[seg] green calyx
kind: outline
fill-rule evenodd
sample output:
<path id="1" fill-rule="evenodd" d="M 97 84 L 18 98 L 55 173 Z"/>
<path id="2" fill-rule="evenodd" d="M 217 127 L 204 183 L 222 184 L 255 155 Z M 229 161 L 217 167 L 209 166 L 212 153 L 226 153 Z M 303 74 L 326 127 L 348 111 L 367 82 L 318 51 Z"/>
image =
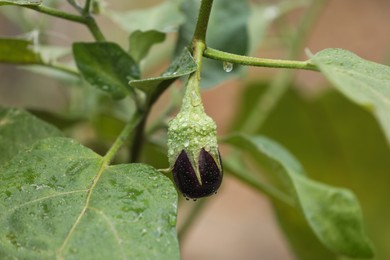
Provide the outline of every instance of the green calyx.
<path id="1" fill-rule="evenodd" d="M 219 153 L 218 149 L 216 125 L 213 119 L 205 113 L 199 90 L 199 81 L 196 74 L 192 74 L 188 80 L 182 106 L 176 117 L 169 122 L 168 133 L 168 156 L 171 169 L 172 169 L 179 154 L 184 150 L 186 153 L 195 171 L 199 183 L 202 183 L 201 177 L 199 171 L 199 164 L 198 160 L 201 149 L 205 149 L 214 159 L 220 169 L 222 168 L 219 162 Z"/>

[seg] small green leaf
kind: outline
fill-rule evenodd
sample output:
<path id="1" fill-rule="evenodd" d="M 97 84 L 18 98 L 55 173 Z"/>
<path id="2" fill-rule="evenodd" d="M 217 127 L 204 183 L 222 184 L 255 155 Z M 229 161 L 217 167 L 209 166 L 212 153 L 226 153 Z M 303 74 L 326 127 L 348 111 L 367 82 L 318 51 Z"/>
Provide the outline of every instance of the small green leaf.
<path id="1" fill-rule="evenodd" d="M 197 69 L 197 66 L 191 55 L 187 49 L 185 49 L 180 56 L 175 59 L 168 68 L 161 76 L 157 77 L 139 80 L 133 80 L 129 82 L 130 86 L 137 88 L 148 94 L 152 101 L 154 100 L 174 81 L 180 77 L 185 76 L 193 72 Z"/>
<path id="2" fill-rule="evenodd" d="M 165 34 L 161 32 L 154 30 L 146 31 L 144 32 L 137 30 L 130 35 L 129 42 L 130 47 L 129 49 L 129 53 L 138 64 L 143 59 L 147 56 L 147 55 L 151 47 L 155 44 L 163 42 L 165 39 Z"/>
<path id="3" fill-rule="evenodd" d="M 0 38 L 0 62 L 8 63 L 23 64 L 42 64 L 43 60 L 38 52 L 34 47 L 32 41 L 24 39 L 4 38 Z"/>
<path id="4" fill-rule="evenodd" d="M 39 141 L 31 148 L 17 155 L 10 161 L 0 166 L 0 242 L 0 258 L 39 259 L 179 259 L 179 249 L 176 234 L 176 208 L 177 194 L 170 180 L 149 166 L 140 164 L 127 164 L 111 166 L 105 166 L 100 156 L 70 139 L 53 137 Z"/>
<path id="5" fill-rule="evenodd" d="M 106 12 L 107 15 L 116 23 L 123 28 L 126 32 L 132 32 L 136 30 L 144 31 L 155 30 L 163 32 L 169 32 L 176 31 L 180 24 L 184 23 L 184 16 L 180 13 L 179 8 L 179 1 L 165 1 L 163 3 L 147 9 L 139 10 L 133 10 L 125 12 L 114 11 Z"/>
<path id="6" fill-rule="evenodd" d="M 236 54 L 245 55 L 248 50 L 249 41 L 247 25 L 249 14 L 249 5 L 248 1 L 219 0 L 215 2 L 211 14 L 207 34 L 207 45 L 216 49 Z M 223 68 L 223 62 L 205 59 L 202 65 L 202 80 L 201 84 L 203 88 L 210 88 L 228 79 L 238 75 L 240 71 L 239 66 L 235 66 L 231 72 L 226 73 Z M 180 28 L 178 41 L 176 50 L 180 51 L 191 43 L 193 33 L 195 28 L 198 10 L 201 2 L 197 0 L 188 0 L 183 2 L 183 11 L 187 19 L 185 23 Z M 227 29 L 222 31 L 221 28 Z"/>
<path id="7" fill-rule="evenodd" d="M 19 109 L 12 109 L 0 108 L 0 149 L 1 153 L 0 160 L 0 165 L 13 157 L 19 152 L 27 148 L 38 140 L 49 137 L 58 136 L 62 136 L 62 133 L 56 128 L 28 113 Z"/>
<path id="8" fill-rule="evenodd" d="M 390 67 L 362 59 L 356 55 L 348 51 L 340 49 L 326 49 L 311 57 L 311 61 L 318 66 L 322 73 L 334 84 L 336 88 L 353 101 L 361 105 L 374 110 L 373 112 L 379 121 L 383 129 L 389 143 L 390 143 Z"/>
<path id="9" fill-rule="evenodd" d="M 306 177 L 302 167 L 296 159 L 286 150 L 278 144 L 265 137 L 259 136 L 233 135 L 226 139 L 227 142 L 250 152 L 257 160 L 261 160 L 265 162 L 262 166 L 267 165 L 275 172 L 280 174 L 280 178 L 286 183 L 293 192 L 307 221 L 314 232 L 321 242 L 334 252 L 348 256 L 365 258 L 373 256 L 373 250 L 370 242 L 365 233 L 363 226 L 362 214 L 358 201 L 352 192 L 346 189 L 337 188 L 311 180 Z"/>
<path id="10" fill-rule="evenodd" d="M 140 75 L 139 69 L 136 63 L 120 46 L 115 43 L 107 42 L 98 42 L 94 43 L 73 43 L 73 52 L 77 66 L 84 77 L 90 84 L 110 94 L 113 98 L 118 99 L 124 98 L 127 95 L 132 91 L 128 85 L 128 81 L 132 79 L 138 79 Z"/>
<path id="11" fill-rule="evenodd" d="M 40 5 L 42 2 L 42 0 L 0 0 L 0 6 L 3 5 Z"/>

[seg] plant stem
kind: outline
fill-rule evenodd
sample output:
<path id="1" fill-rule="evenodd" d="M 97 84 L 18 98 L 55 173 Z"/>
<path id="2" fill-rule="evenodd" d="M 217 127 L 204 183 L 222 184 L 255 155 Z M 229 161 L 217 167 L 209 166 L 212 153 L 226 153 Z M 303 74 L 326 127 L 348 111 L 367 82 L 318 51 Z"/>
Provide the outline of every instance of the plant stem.
<path id="1" fill-rule="evenodd" d="M 80 78 L 81 75 L 80 75 L 78 71 L 70 67 L 57 63 L 44 63 L 43 66 L 60 71 L 71 75 L 76 77 Z"/>
<path id="2" fill-rule="evenodd" d="M 91 6 L 93 2 L 93 0 L 86 0 L 83 10 L 83 14 L 86 15 L 90 15 Z"/>
<path id="3" fill-rule="evenodd" d="M 286 194 L 277 189 L 270 185 L 263 183 L 259 181 L 255 178 L 242 169 L 242 167 L 238 167 L 235 162 L 235 160 L 230 158 L 231 159 L 224 160 L 224 168 L 233 176 L 247 185 L 252 187 L 258 191 L 265 194 L 271 198 L 274 198 L 288 205 L 293 206 L 295 202 Z"/>
<path id="4" fill-rule="evenodd" d="M 204 52 L 204 57 L 210 58 L 216 60 L 224 61 L 244 65 L 264 67 L 281 68 L 298 69 L 311 70 L 318 71 L 317 67 L 309 61 L 280 60 L 276 59 L 269 59 L 253 57 L 246 56 L 229 53 L 210 48 L 207 48 Z"/>
<path id="5" fill-rule="evenodd" d="M 70 13 L 65 12 L 52 8 L 43 5 L 40 5 L 36 6 L 24 6 L 26 7 L 33 10 L 49 15 L 67 20 L 79 23 L 86 25 L 91 33 L 97 41 L 105 41 L 105 38 L 100 29 L 97 25 L 93 17 L 89 15 L 82 16 L 70 14 Z"/>
<path id="6" fill-rule="evenodd" d="M 200 41 L 204 43 L 206 42 L 206 35 L 209 19 L 210 14 L 213 3 L 213 0 L 201 0 L 201 5 L 199 11 L 197 22 L 195 30 L 193 37 L 193 42 L 198 41 Z"/>
<path id="7" fill-rule="evenodd" d="M 133 116 L 133 118 L 127 123 L 126 124 L 124 128 L 119 135 L 104 157 L 103 160 L 106 164 L 107 165 L 110 163 L 115 156 L 120 148 L 122 147 L 131 134 L 139 125 L 142 119 L 143 115 L 140 113 L 136 112 Z"/>
<path id="8" fill-rule="evenodd" d="M 283 95 L 287 90 L 294 76 L 294 71 L 289 70 L 285 70 L 276 75 L 265 93 L 260 98 L 256 105 L 248 116 L 241 128 L 242 131 L 248 133 L 254 133 L 260 128 Z M 313 0 L 311 4 L 305 12 L 298 26 L 296 34 L 295 34 L 288 52 L 287 59 L 292 60 L 296 59 L 299 55 L 308 33 L 319 13 L 326 1 L 327 0 Z"/>
<path id="9" fill-rule="evenodd" d="M 79 23 L 86 24 L 87 20 L 85 17 L 68 13 L 52 8 L 42 5 L 38 5 L 36 6 L 24 6 L 24 7 L 46 14 L 56 17 L 71 21 Z"/>

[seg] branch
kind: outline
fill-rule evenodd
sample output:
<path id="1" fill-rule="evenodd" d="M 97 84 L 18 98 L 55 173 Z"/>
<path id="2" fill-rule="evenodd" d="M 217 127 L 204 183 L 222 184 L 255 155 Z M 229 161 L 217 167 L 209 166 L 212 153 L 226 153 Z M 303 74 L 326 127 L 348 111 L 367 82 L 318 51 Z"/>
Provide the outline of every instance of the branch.
<path id="1" fill-rule="evenodd" d="M 299 69 L 318 71 L 317 67 L 309 61 L 280 60 L 276 59 L 269 59 L 253 57 L 233 54 L 225 52 L 210 48 L 206 48 L 203 54 L 205 57 L 217 60 L 244 65 L 264 67 L 280 68 Z"/>

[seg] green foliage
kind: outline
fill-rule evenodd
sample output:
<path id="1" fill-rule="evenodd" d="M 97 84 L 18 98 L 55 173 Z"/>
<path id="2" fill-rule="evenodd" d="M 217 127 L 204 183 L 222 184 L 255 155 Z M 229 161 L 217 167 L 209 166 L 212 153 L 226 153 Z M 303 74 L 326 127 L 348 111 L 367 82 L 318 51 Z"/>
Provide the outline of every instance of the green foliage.
<path id="1" fill-rule="evenodd" d="M 207 45 L 213 48 L 237 54 L 247 54 L 249 42 L 247 26 L 249 11 L 249 6 L 247 1 L 240 1 L 220 0 L 214 2 L 213 10 L 217 10 L 211 14 L 208 28 L 207 39 Z M 190 44 L 195 29 L 197 14 L 199 7 L 200 1 L 196 0 L 183 1 L 183 11 L 187 19 L 185 23 L 179 28 L 179 38 L 176 46 L 177 51 L 181 51 L 184 47 Z M 237 76 L 240 70 L 237 67 L 228 74 L 223 69 L 222 62 L 205 59 L 202 65 L 202 79 L 201 86 L 204 88 L 210 88 L 232 77 Z M 221 34 L 221 25 L 228 30 Z"/>
<path id="2" fill-rule="evenodd" d="M 180 12 L 179 9 L 179 5 L 180 1 L 166 1 L 158 5 L 147 9 L 141 10 L 134 10 L 125 12 L 115 11 L 108 11 L 107 14 L 112 20 L 122 27 L 125 31 L 132 32 L 138 30 L 143 31 L 147 31 L 154 30 L 162 32 L 168 32 L 177 30 L 178 26 L 184 22 L 185 18 Z"/>
<path id="3" fill-rule="evenodd" d="M 0 108 L 0 149 L 1 153 L 0 160 L 0 164 L 6 162 L 19 152 L 24 150 L 40 139 L 57 136 L 62 136 L 62 134 L 59 130 L 52 126 L 23 111 L 24 110 Z"/>
<path id="4" fill-rule="evenodd" d="M 106 160 L 73 140 L 61 137 L 44 137 L 42 133 L 31 132 L 30 144 L 33 138 L 38 141 L 28 147 L 21 147 L 18 154 L 0 166 L 0 195 L 2 203 L 0 205 L 0 221 L 2 228 L 0 232 L 0 258 L 13 257 L 35 259 L 56 257 L 93 259 L 102 258 L 120 258 L 143 259 L 149 258 L 178 259 L 178 245 L 175 232 L 177 195 L 169 179 L 163 176 L 150 166 L 139 164 L 130 164 L 107 166 Z M 2 118 L 0 129 L 8 128 L 1 137 L 8 139 L 14 135 L 9 130 L 12 126 L 15 133 L 24 129 L 17 127 L 28 121 L 33 129 L 49 129 L 46 124 L 22 112 L 16 113 L 11 110 L 8 116 Z M 18 144 L 26 139 L 19 135 L 14 140 Z"/>
<path id="5" fill-rule="evenodd" d="M 132 79 L 138 79 L 140 75 L 139 69 L 137 64 L 120 46 L 115 43 L 107 42 L 98 42 L 94 43 L 73 43 L 73 52 L 77 66 L 84 77 L 90 84 L 106 92 L 116 99 L 121 99 L 133 92 L 129 87 L 127 82 Z"/>
<path id="6" fill-rule="evenodd" d="M 157 77 L 139 80 L 132 80 L 129 82 L 130 86 L 141 90 L 146 93 L 149 97 L 151 102 L 154 102 L 161 93 L 168 87 L 172 84 L 172 82 L 181 77 L 188 75 L 196 70 L 197 66 L 190 53 L 187 49 L 184 49 L 181 55 L 175 59 L 167 69 L 161 76 Z"/>
<path id="7" fill-rule="evenodd" d="M 138 63 L 139 63 L 143 60 L 142 59 L 146 57 L 150 49 L 153 45 L 164 41 L 166 37 L 164 33 L 155 30 L 151 30 L 143 32 L 138 30 L 132 33 L 129 38 L 129 53 L 132 58 Z"/>
<path id="8" fill-rule="evenodd" d="M 27 38 L 0 38 L 0 63 L 43 66 L 28 67 L 29 71 L 55 77 L 73 88 L 66 89 L 67 108 L 57 114 L 51 111 L 34 111 L 45 122 L 20 109 L 0 109 L 0 259 L 35 259 L 66 258 L 97 259 L 101 258 L 126 259 L 180 259 L 176 233 L 177 195 L 170 180 L 153 167 L 168 167 L 165 146 L 168 117 L 176 108 L 172 99 L 148 131 L 144 129 L 153 104 L 175 80 L 189 76 L 205 88 L 213 87 L 239 74 L 246 58 L 255 61 L 260 58 L 238 56 L 232 72 L 226 73 L 222 67 L 227 58 L 221 53 L 221 61 L 202 58 L 203 50 L 208 46 L 218 50 L 241 55 L 254 51 L 264 40 L 270 25 L 275 21 L 275 30 L 290 28 L 281 17 L 291 10 L 307 5 L 308 1 L 285 1 L 258 4 L 248 1 L 210 0 L 169 0 L 143 10 L 113 11 L 94 1 L 66 1 L 76 10 L 69 12 L 61 9 L 60 1 L 20 0 L 0 0 L 0 5 L 20 5 L 15 10 L 26 8 L 86 26 L 96 41 L 87 43 L 71 41 L 72 47 L 50 45 L 45 36 L 33 33 Z M 231 131 L 238 132 L 261 109 L 270 114 L 261 115 L 266 121 L 254 121 L 258 126 L 251 135 L 241 133 L 231 134 L 222 140 L 252 156 L 244 157 L 234 151 L 226 156 L 225 169 L 247 185 L 270 196 L 279 223 L 286 235 L 298 259 L 337 259 L 341 257 L 373 258 L 373 247 L 366 233 L 359 198 L 363 209 L 369 235 L 378 249 L 378 259 L 390 258 L 388 244 L 390 231 L 387 224 L 390 214 L 386 203 L 390 149 L 385 140 L 390 140 L 390 67 L 365 60 L 345 50 L 327 49 L 312 56 L 309 61 L 290 61 L 263 59 L 260 66 L 318 70 L 342 93 L 365 109 L 354 105 L 338 94 L 331 92 L 308 102 L 290 90 L 283 94 L 289 83 L 287 73 L 272 83 L 256 83 L 245 92 Z M 165 39 L 169 42 L 176 41 L 174 58 L 160 76 L 141 79 L 141 65 L 151 48 Z M 101 14 L 106 15 L 128 33 L 129 48 L 126 52 L 116 43 L 108 41 L 94 19 L 97 4 Z M 293 58 L 309 26 L 310 22 L 297 29 L 298 35 L 290 42 L 281 42 Z M 22 28 L 34 28 L 36 17 L 25 18 L 23 11 L 6 15 Z M 200 94 L 188 91 L 187 101 L 196 109 L 203 109 Z M 306 17 L 313 17 L 320 1 L 313 1 Z M 269 84 L 272 88 L 267 100 L 259 99 Z M 182 149 L 198 139 L 183 140 Z M 384 130 L 384 136 L 370 111 L 374 114 Z M 81 77 L 94 88 L 80 82 Z M 218 146 L 212 143 L 215 157 Z M 199 41 L 207 32 L 206 42 Z M 53 71 L 68 75 L 59 77 Z M 212 9 L 207 27 L 204 19 L 208 18 Z M 264 172 L 262 179 L 256 170 Z M 178 31 L 175 39 L 170 33 Z M 125 164 L 110 165 L 112 161 Z M 305 174 L 302 164 L 312 178 Z M 61 131 L 46 122 L 54 123 Z M 278 140 L 285 148 L 271 140 Z M 199 134 L 206 129 L 195 129 Z M 274 101 L 280 106 L 272 107 Z"/>
<path id="9" fill-rule="evenodd" d="M 20 39 L 4 38 L 0 38 L 0 62 L 8 63 L 25 64 L 43 64 L 42 59 L 38 52 L 34 50 L 33 43 L 29 40 Z"/>
<path id="10" fill-rule="evenodd" d="M 267 138 L 260 136 L 232 135 L 225 141 L 247 151 L 258 161 L 263 162 L 262 166 L 268 165 L 272 172 L 278 172 L 283 182 L 286 182 L 288 190 L 293 190 L 293 195 L 296 199 L 307 221 L 318 237 L 324 244 L 334 252 L 354 257 L 364 258 L 373 256 L 373 251 L 363 229 L 362 217 L 360 207 L 356 198 L 349 190 L 337 188 L 314 181 L 307 178 L 305 173 L 298 161 L 288 152 L 284 148 Z"/>
<path id="11" fill-rule="evenodd" d="M 365 60 L 350 52 L 340 49 L 326 49 L 316 54 L 311 59 L 320 69 L 323 74 L 344 94 L 357 103 L 373 110 L 383 128 L 388 141 L 390 141 L 390 67 L 380 64 Z"/>

